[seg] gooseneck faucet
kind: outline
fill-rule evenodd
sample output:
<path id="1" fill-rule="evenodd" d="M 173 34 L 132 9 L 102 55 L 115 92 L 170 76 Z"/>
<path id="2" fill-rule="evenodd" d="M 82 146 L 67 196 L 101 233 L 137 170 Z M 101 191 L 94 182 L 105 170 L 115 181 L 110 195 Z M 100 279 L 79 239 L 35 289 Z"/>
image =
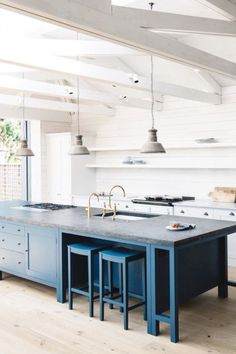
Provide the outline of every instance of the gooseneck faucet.
<path id="1" fill-rule="evenodd" d="M 120 185 L 116 185 L 112 187 L 109 193 L 108 207 L 107 207 L 105 202 L 104 204 L 102 217 L 104 218 L 106 214 L 107 211 L 112 211 L 113 213 L 112 219 L 113 221 L 115 220 L 117 209 L 116 204 L 115 202 L 113 208 L 111 203 L 112 195 L 112 191 L 117 188 L 120 188 L 122 191 L 125 198 L 126 194 L 124 188 Z"/>
<path id="2" fill-rule="evenodd" d="M 98 202 L 99 202 L 99 195 L 96 193 L 92 193 L 89 195 L 88 206 L 86 209 L 88 218 L 90 219 L 92 215 L 91 199 L 94 195 L 96 197 Z"/>
<path id="3" fill-rule="evenodd" d="M 117 188 L 121 189 L 123 192 L 123 196 L 126 197 L 126 193 L 124 189 L 121 185 L 116 185 L 112 187 L 109 193 L 109 208 L 113 209 L 112 208 L 111 201 L 112 195 L 112 191 Z"/>

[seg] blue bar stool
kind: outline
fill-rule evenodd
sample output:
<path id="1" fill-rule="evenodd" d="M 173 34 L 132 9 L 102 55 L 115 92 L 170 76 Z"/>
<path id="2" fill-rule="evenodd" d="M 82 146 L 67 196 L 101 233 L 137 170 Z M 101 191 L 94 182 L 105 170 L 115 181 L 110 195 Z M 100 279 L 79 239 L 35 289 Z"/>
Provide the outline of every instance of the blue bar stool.
<path id="1" fill-rule="evenodd" d="M 94 257 L 98 252 L 102 250 L 107 249 L 107 246 L 89 243 L 77 243 L 75 244 L 67 245 L 68 249 L 68 293 L 69 309 L 73 309 L 73 292 L 88 297 L 89 303 L 89 316 L 92 317 L 94 316 L 94 300 L 100 297 L 98 295 L 94 296 L 94 285 L 96 285 L 94 282 Z M 87 257 L 87 262 L 88 270 L 87 268 L 88 280 L 88 287 L 87 285 L 88 290 L 86 292 L 85 287 L 81 288 L 75 287 L 72 286 L 73 273 L 74 271 L 72 268 L 72 255 L 79 255 Z"/>
<path id="2" fill-rule="evenodd" d="M 146 257 L 145 252 L 141 252 L 136 250 L 129 249 L 121 247 L 105 250 L 99 252 L 99 272 L 100 294 L 100 320 L 103 321 L 104 319 L 104 304 L 106 303 L 110 304 L 110 307 L 114 305 L 118 305 L 124 314 L 124 329 L 128 331 L 128 311 L 129 311 L 138 307 L 144 305 L 144 320 L 146 320 Z M 142 265 L 142 280 L 143 294 L 141 295 L 130 293 L 128 289 L 128 267 L 130 262 L 136 261 L 141 259 L 143 260 Z M 109 280 L 110 290 L 107 292 L 105 292 L 104 279 L 104 262 L 108 262 L 108 264 L 118 263 L 120 276 L 119 283 L 120 290 L 118 295 L 113 295 L 113 267 L 111 266 L 110 278 Z M 129 307 L 128 301 L 129 295 L 142 301 L 130 306 Z"/>

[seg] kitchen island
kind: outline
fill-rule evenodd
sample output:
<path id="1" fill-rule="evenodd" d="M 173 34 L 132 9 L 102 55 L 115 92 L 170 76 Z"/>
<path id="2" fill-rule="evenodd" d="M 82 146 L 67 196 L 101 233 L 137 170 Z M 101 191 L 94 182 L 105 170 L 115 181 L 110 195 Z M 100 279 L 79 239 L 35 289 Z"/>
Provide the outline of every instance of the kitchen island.
<path id="1" fill-rule="evenodd" d="M 1 232 L 0 251 L 0 272 L 6 272 L 57 288 L 57 298 L 59 302 L 66 302 L 67 276 L 67 264 L 66 253 L 67 245 L 81 240 L 90 239 L 115 245 L 120 244 L 139 249 L 145 250 L 147 262 L 147 296 L 148 318 L 148 333 L 155 335 L 159 334 L 159 322 L 170 323 L 171 339 L 175 343 L 179 340 L 178 327 L 179 304 L 183 303 L 200 294 L 217 286 L 219 297 L 227 298 L 227 235 L 236 232 L 236 223 L 232 222 L 216 220 L 207 220 L 195 218 L 175 217 L 176 221 L 197 224 L 196 229 L 185 231 L 171 232 L 164 228 L 173 220 L 173 216 L 158 216 L 141 220 L 131 221 L 117 220 L 113 222 L 108 219 L 103 219 L 99 216 L 88 219 L 84 208 L 77 208 L 55 211 L 35 212 L 17 208 L 26 203 L 22 201 L 0 202 L 0 228 Z M 138 290 L 138 268 L 130 281 L 130 286 Z M 100 210 L 94 210 L 94 214 L 98 214 Z"/>

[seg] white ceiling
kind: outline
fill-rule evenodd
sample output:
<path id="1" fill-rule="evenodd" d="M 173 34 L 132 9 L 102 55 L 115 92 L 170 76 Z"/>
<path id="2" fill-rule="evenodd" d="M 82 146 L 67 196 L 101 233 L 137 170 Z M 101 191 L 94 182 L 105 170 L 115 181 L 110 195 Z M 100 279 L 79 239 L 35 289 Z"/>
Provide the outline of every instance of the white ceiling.
<path id="1" fill-rule="evenodd" d="M 25 72 L 25 79 L 40 80 L 54 83 L 65 82 L 69 85 L 75 85 L 75 77 L 69 73 L 57 72 L 53 70 L 32 69 L 28 67 L 17 64 L 19 53 L 23 52 L 29 57 L 33 54 L 39 57 L 53 54 L 53 45 L 47 42 L 47 46 L 39 46 L 45 41 L 56 40 L 77 41 L 77 32 L 28 17 L 15 13 L 0 9 L 0 39 L 1 47 L 14 54 L 15 60 L 14 65 L 1 61 L 1 52 L 0 55 L 0 74 L 22 77 L 22 72 Z M 179 63 L 155 57 L 155 74 L 156 82 L 163 81 L 172 84 L 179 85 L 207 92 L 212 92 L 212 87 L 209 83 L 198 71 Z M 135 74 L 149 78 L 150 74 L 150 57 L 127 49 L 127 54 L 122 53 L 115 56 L 101 53 L 97 55 L 94 53 L 79 57 L 82 62 L 106 68 L 116 69 L 131 74 Z M 163 34 L 163 35 L 197 48 L 226 59 L 236 63 L 236 37 L 212 36 L 207 35 L 177 34 Z M 191 16 L 197 16 L 223 20 L 228 20 L 222 14 L 206 5 L 203 0 L 158 0 L 153 10 Z M 150 95 L 147 91 L 145 98 L 142 91 L 141 91 L 118 85 L 113 86 L 112 83 L 107 83 L 89 78 L 81 78 L 80 83 L 83 88 L 109 93 L 119 98 L 125 95 L 136 98 L 149 99 Z M 112 4 L 149 10 L 149 1 L 112 0 Z M 220 86 L 229 86 L 236 85 L 236 81 L 225 76 L 211 73 L 211 75 Z M 85 42 L 94 41 L 104 43 L 104 48 L 109 48 L 110 44 L 101 40 L 83 34 L 79 34 L 79 42 L 87 41 Z M 61 56 L 63 58 L 68 57 L 69 54 L 65 51 Z M 67 59 L 76 60 L 75 56 Z M 32 93 L 30 96 L 41 97 Z M 54 55 L 55 61 L 59 56 Z M 119 45 L 117 49 L 119 53 Z"/>

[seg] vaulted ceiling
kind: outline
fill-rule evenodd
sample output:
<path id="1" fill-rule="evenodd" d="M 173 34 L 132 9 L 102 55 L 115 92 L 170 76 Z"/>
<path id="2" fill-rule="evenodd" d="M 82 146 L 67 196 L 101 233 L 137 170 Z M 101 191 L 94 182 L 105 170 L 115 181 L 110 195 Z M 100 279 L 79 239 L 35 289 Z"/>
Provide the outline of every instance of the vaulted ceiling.
<path id="1" fill-rule="evenodd" d="M 12 111 L 12 107 L 16 108 L 22 105 L 22 92 L 27 98 L 25 102 L 31 113 L 32 118 L 40 108 L 53 116 L 60 112 L 58 119 L 66 119 L 68 113 L 76 111 L 76 77 L 79 77 L 81 105 L 82 112 L 105 115 L 112 115 L 117 105 L 131 106 L 146 109 L 150 107 L 150 54 L 133 48 L 81 33 L 77 35 L 76 31 L 1 8 L 0 13 L 0 116 Z M 155 56 L 155 87 L 156 109 L 161 109 L 161 103 L 165 96 L 173 96 L 211 104 L 221 104 L 222 87 L 236 85 L 236 12 L 236 1 L 220 0 L 158 0 L 151 13 L 148 1 L 112 0 L 112 15 L 118 21 L 124 21 L 143 33 L 150 33 L 154 48 L 162 45 L 163 53 Z M 180 59 L 182 54 L 183 63 Z M 197 65 L 198 61 L 203 64 Z"/>

